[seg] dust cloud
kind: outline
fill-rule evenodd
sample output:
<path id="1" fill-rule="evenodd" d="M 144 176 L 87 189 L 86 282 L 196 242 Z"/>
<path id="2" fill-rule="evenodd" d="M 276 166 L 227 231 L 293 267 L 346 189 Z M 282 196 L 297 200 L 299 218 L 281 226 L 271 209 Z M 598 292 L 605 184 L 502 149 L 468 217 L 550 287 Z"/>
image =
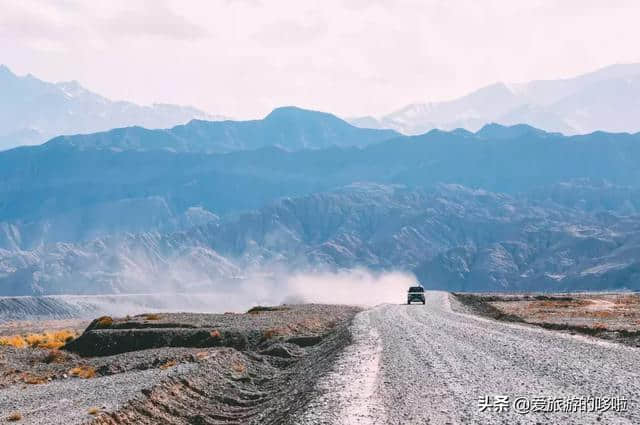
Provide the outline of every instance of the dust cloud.
<path id="1" fill-rule="evenodd" d="M 296 301 L 333 304 L 346 304 L 372 306 L 383 303 L 402 303 L 405 299 L 407 288 L 417 282 L 416 278 L 412 274 L 404 272 L 373 272 L 366 269 L 354 269 L 342 271 L 306 274 L 308 273 L 293 274 L 287 279 L 286 286 L 288 293 L 283 302 Z"/>
<path id="2" fill-rule="evenodd" d="M 94 317 L 100 314 L 121 315 L 151 312 L 192 312 L 209 313 L 244 312 L 252 306 L 309 303 L 344 304 L 364 306 L 372 306 L 383 303 L 403 303 L 407 288 L 417 281 L 411 273 L 396 271 L 376 272 L 361 267 L 347 270 L 291 271 L 270 269 L 251 272 L 241 278 L 204 282 L 197 284 L 198 290 L 189 290 L 189 281 L 181 288 L 163 288 L 158 291 L 149 292 L 94 295 L 58 295 L 38 297 L 20 297 L 19 303 L 12 297 L 3 297 L 2 302 L 7 304 L 5 314 L 0 315 L 0 321 L 31 318 L 43 316 L 76 317 Z"/>

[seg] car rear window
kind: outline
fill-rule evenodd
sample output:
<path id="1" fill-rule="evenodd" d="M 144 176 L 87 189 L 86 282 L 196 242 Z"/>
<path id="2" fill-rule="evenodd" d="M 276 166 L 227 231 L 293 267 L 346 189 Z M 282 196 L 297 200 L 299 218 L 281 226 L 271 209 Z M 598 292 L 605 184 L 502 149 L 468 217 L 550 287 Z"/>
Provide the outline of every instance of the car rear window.
<path id="1" fill-rule="evenodd" d="M 420 286 L 409 287 L 409 292 L 424 292 L 424 288 Z"/>

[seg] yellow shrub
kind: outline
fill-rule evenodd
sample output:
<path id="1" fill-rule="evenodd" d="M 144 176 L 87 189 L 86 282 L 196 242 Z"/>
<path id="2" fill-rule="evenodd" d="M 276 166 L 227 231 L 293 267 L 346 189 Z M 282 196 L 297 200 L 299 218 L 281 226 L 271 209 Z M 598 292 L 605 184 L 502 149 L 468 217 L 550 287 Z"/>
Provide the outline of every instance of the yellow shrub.
<path id="1" fill-rule="evenodd" d="M 9 336 L 0 338 L 0 345 L 8 345 L 19 348 L 24 348 L 28 347 L 54 349 L 61 347 L 74 338 L 76 334 L 72 331 L 68 330 L 60 330 L 62 331 L 45 332 L 41 334 L 29 334 L 24 336 L 20 335 Z"/>
<path id="2" fill-rule="evenodd" d="M 42 384 L 43 384 L 47 382 L 47 378 L 44 376 L 34 374 L 27 372 L 26 372 L 22 374 L 22 379 L 24 383 L 33 385 Z"/>
<path id="3" fill-rule="evenodd" d="M 40 347 L 52 349 L 61 347 L 72 340 L 76 337 L 76 333 L 72 331 L 68 330 L 59 330 L 61 331 L 49 332 L 45 333 L 46 337 L 46 342 L 40 345 L 42 346 Z"/>
<path id="4" fill-rule="evenodd" d="M 0 345 L 5 345 L 12 346 L 18 348 L 23 348 L 27 347 L 27 343 L 23 337 L 19 335 L 14 335 L 16 336 L 1 337 L 0 340 Z"/>
<path id="5" fill-rule="evenodd" d="M 30 334 L 25 337 L 25 340 L 29 346 L 35 347 L 38 346 L 44 342 L 45 336 L 45 335 L 34 334 Z"/>
<path id="6" fill-rule="evenodd" d="M 56 349 L 60 348 L 65 345 L 65 342 L 61 341 L 54 341 L 48 340 L 46 341 L 41 343 L 37 345 L 37 347 L 49 349 Z"/>
<path id="7" fill-rule="evenodd" d="M 53 333 L 53 335 L 54 339 L 63 341 L 68 342 L 69 342 L 76 337 L 76 333 L 74 331 L 68 330 L 61 330 Z"/>
<path id="8" fill-rule="evenodd" d="M 99 318 L 98 317 L 96 324 L 97 328 L 103 328 L 110 327 L 113 323 L 113 321 L 112 317 L 108 316 L 103 316 Z"/>
<path id="9" fill-rule="evenodd" d="M 72 368 L 68 373 L 72 376 L 88 379 L 88 378 L 92 378 L 96 376 L 96 372 L 94 368 L 90 366 L 80 366 Z"/>
<path id="10" fill-rule="evenodd" d="M 160 366 L 159 368 L 164 370 L 174 366 L 177 364 L 176 360 L 168 360 L 168 361 L 161 365 Z"/>

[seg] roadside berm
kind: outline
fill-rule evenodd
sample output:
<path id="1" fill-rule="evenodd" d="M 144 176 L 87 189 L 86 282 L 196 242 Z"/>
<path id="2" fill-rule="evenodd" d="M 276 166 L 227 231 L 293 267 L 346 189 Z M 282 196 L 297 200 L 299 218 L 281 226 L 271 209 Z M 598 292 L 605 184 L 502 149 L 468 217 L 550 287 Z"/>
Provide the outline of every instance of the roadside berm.
<path id="1" fill-rule="evenodd" d="M 0 399 L 8 400 L 2 410 L 19 411 L 23 423 L 166 424 L 253 424 L 286 423 L 292 414 L 305 406 L 318 379 L 330 370 L 337 355 L 350 341 L 348 326 L 358 309 L 353 307 L 310 304 L 255 308 L 244 314 L 153 313 L 123 318 L 101 317 L 94 320 L 81 335 L 62 348 L 61 362 L 39 368 L 49 372 L 49 378 L 40 385 L 9 385 L 0 391 Z M 31 357 L 16 367 L 28 367 L 39 354 L 33 350 Z M 67 370 L 91 371 L 71 377 Z M 67 401 L 59 404 L 61 393 Z"/>

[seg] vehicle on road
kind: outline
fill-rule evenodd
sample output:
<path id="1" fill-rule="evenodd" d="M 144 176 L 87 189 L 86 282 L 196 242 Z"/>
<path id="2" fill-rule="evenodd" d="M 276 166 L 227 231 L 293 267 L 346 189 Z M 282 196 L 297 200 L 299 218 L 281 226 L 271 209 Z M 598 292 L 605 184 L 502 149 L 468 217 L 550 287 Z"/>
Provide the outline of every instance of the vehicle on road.
<path id="1" fill-rule="evenodd" d="M 423 306 L 425 303 L 425 299 L 424 288 L 421 286 L 411 286 L 408 291 L 407 298 L 407 303 L 408 305 L 412 303 L 413 301 L 422 302 Z"/>

